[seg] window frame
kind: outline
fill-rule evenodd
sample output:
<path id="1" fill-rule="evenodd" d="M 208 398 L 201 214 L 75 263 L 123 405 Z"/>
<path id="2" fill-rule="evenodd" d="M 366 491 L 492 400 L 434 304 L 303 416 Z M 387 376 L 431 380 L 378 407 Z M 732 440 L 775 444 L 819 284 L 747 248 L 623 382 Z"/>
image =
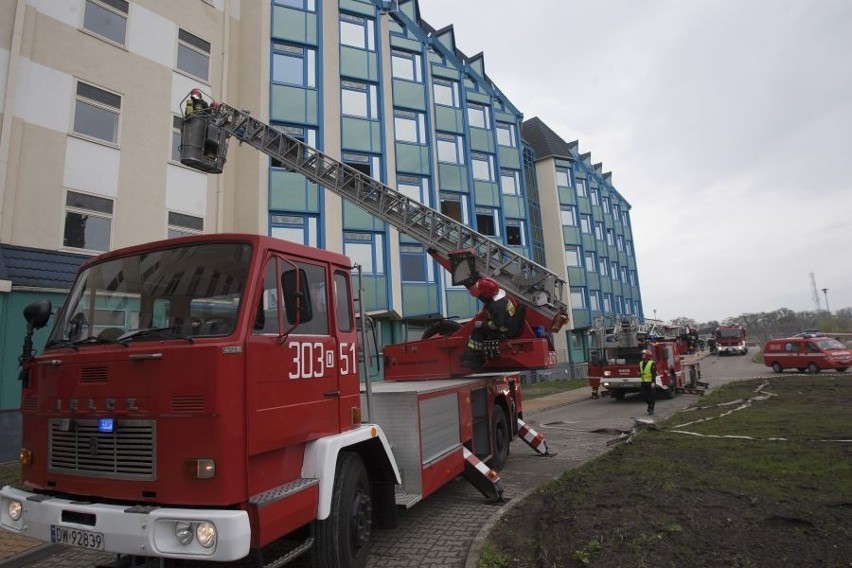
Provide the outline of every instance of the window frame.
<path id="1" fill-rule="evenodd" d="M 199 235 L 204 233 L 204 218 L 175 211 L 167 210 L 167 238 L 176 238 L 184 236 Z M 194 223 L 199 226 L 189 226 Z M 201 223 L 195 223 L 196 220 Z"/>
<path id="2" fill-rule="evenodd" d="M 365 51 L 372 52 L 376 52 L 376 40 L 375 35 L 376 22 L 372 18 L 340 12 L 339 17 L 339 38 L 341 47 L 349 47 Z M 349 41 L 350 34 L 344 32 L 344 25 L 349 26 L 360 27 L 361 35 L 360 41 L 354 43 Z"/>
<path id="3" fill-rule="evenodd" d="M 360 81 L 345 80 L 341 80 L 340 85 L 341 107 L 341 116 L 351 117 L 374 121 L 379 119 L 377 85 Z M 345 92 L 356 93 L 364 93 L 365 114 L 354 114 L 351 112 L 351 104 L 346 104 Z"/>
<path id="4" fill-rule="evenodd" d="M 84 81 L 76 80 L 75 92 L 74 116 L 71 122 L 72 128 L 72 134 L 93 141 L 110 145 L 118 148 L 121 128 L 121 108 L 123 100 L 122 95 Z M 78 130 L 78 120 L 86 114 L 80 112 L 81 104 L 88 108 L 108 114 L 115 120 L 112 124 L 113 130 L 112 139 L 103 138 L 96 134 Z M 113 98 L 117 99 L 117 106 L 108 101 Z M 81 87 L 89 92 L 80 93 Z M 89 95 L 99 95 L 101 99 L 95 98 Z"/>
<path id="5" fill-rule="evenodd" d="M 179 72 L 188 76 L 199 79 L 209 84 L 210 76 L 210 67 L 212 51 L 212 43 L 182 28 L 178 28 L 177 48 L 175 55 L 175 69 Z M 181 53 L 182 48 L 189 51 L 191 55 L 194 54 L 206 59 L 206 67 L 204 75 L 199 75 L 188 69 L 181 67 Z"/>
<path id="6" fill-rule="evenodd" d="M 423 75 L 422 54 L 396 49 L 391 49 L 391 74 L 394 79 L 398 79 L 420 84 L 424 81 Z M 411 73 L 406 73 L 398 74 L 398 70 L 407 69 Z"/>
<path id="7" fill-rule="evenodd" d="M 308 89 L 317 89 L 316 72 L 316 50 L 308 46 L 300 46 L 278 41 L 273 41 L 271 51 L 271 67 L 270 80 L 272 84 L 295 86 Z M 295 61 L 298 60 L 301 66 L 301 78 L 297 81 L 288 80 L 289 77 L 278 77 L 276 71 L 277 66 L 275 62 L 287 59 Z"/>
<path id="8" fill-rule="evenodd" d="M 127 25 L 129 13 L 129 2 L 126 0 L 85 0 L 85 2 L 80 29 L 98 38 L 122 47 L 126 47 L 127 35 Z M 107 15 L 116 16 L 120 19 L 123 19 L 122 39 L 120 41 L 102 33 L 101 32 L 86 25 L 88 15 L 90 15 L 89 8 L 91 6 L 104 11 Z M 95 19 L 98 15 L 92 15 Z"/>
<path id="9" fill-rule="evenodd" d="M 494 171 L 494 164 L 495 160 L 493 155 L 481 152 L 471 152 L 471 159 L 470 163 L 471 167 L 471 175 L 474 180 L 483 181 L 491 183 L 495 182 Z M 486 176 L 482 178 L 483 172 Z M 484 167 L 486 171 L 482 172 Z"/>
<path id="10" fill-rule="evenodd" d="M 517 141 L 516 128 L 514 124 L 497 121 L 495 125 L 495 132 L 498 146 L 513 148 L 517 148 Z M 502 143 L 501 138 L 505 137 L 507 135 L 509 144 Z"/>
<path id="11" fill-rule="evenodd" d="M 464 142 L 461 135 L 449 133 L 439 132 L 436 135 L 436 152 L 439 163 L 443 163 L 462 166 L 465 165 L 464 154 Z M 443 151 L 447 144 L 452 144 L 454 149 L 455 161 L 448 161 Z"/>
<path id="12" fill-rule="evenodd" d="M 582 268 L 581 259 L 581 253 L 579 245 L 566 245 L 564 249 L 565 250 L 564 261 L 567 268 Z M 573 257 L 577 261 L 574 263 L 569 262 Z"/>
<path id="13" fill-rule="evenodd" d="M 93 194 L 81 192 L 76 190 L 66 189 L 63 221 L 63 236 L 62 247 L 66 249 L 71 249 L 80 251 L 103 252 L 107 252 L 111 250 L 112 240 L 112 224 L 114 216 L 115 203 L 115 199 Z M 82 246 L 67 243 L 68 221 L 68 213 L 83 216 L 86 218 L 91 217 L 108 221 L 108 232 L 106 240 L 107 242 L 105 249 Z M 100 200 L 109 205 L 108 210 L 94 207 L 89 207 L 79 204 L 69 204 L 71 195 L 78 196 L 84 199 L 90 199 L 94 205 Z"/>
<path id="14" fill-rule="evenodd" d="M 434 105 L 457 109 L 461 108 L 461 104 L 459 90 L 459 84 L 457 81 L 445 80 L 446 79 L 432 78 L 432 92 Z M 450 89 L 450 97 L 452 100 L 452 104 L 447 104 L 439 100 L 439 98 L 437 90 L 438 87 Z"/>

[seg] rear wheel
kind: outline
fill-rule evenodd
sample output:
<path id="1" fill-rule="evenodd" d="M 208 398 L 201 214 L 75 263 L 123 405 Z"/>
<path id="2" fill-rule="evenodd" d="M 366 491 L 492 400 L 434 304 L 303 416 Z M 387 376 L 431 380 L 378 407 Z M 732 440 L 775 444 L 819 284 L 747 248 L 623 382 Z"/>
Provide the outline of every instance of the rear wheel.
<path id="1" fill-rule="evenodd" d="M 359 455 L 352 452 L 342 452 L 339 457 L 335 477 L 330 514 L 328 518 L 314 523 L 314 531 L 315 543 L 312 549 L 313 567 L 318 568 L 364 568 L 368 557 L 372 518 L 372 502 L 367 472 Z"/>
<path id="2" fill-rule="evenodd" d="M 499 405 L 495 405 L 492 415 L 492 457 L 489 464 L 492 469 L 499 471 L 504 468 L 508 458 L 511 435 L 509 430 L 508 421 L 504 409 Z"/>
<path id="3" fill-rule="evenodd" d="M 617 400 L 623 400 L 625 396 L 625 392 L 622 390 L 619 389 L 612 391 L 612 396 Z"/>
<path id="4" fill-rule="evenodd" d="M 812 362 L 807 365 L 807 372 L 812 374 L 816 374 L 820 372 L 820 368 L 814 363 Z"/>
<path id="5" fill-rule="evenodd" d="M 783 367 L 776 361 L 772 363 L 772 368 L 775 373 L 780 373 L 783 371 Z"/>
<path id="6" fill-rule="evenodd" d="M 839 372 L 844 372 L 849 368 L 847 367 L 842 367 L 835 369 Z"/>

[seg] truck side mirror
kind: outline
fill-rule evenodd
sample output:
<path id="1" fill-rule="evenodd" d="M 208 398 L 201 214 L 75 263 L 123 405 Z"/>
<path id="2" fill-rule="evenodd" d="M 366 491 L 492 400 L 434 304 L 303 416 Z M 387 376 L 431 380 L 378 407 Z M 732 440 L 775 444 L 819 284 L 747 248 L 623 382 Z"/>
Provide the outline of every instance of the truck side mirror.
<path id="1" fill-rule="evenodd" d="M 43 328 L 49 320 L 52 309 L 52 305 L 50 301 L 46 300 L 40 300 L 30 304 L 24 308 L 23 315 L 28 325 L 28 330 L 37 330 Z"/>

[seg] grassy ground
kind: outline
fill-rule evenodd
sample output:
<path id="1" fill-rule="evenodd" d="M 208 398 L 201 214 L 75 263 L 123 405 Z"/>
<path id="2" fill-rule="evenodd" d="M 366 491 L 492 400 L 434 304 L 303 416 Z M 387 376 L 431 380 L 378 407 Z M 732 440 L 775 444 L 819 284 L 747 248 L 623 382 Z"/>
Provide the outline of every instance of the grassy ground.
<path id="1" fill-rule="evenodd" d="M 524 384 L 521 390 L 524 400 L 537 398 L 568 390 L 573 390 L 579 388 L 588 388 L 588 379 L 559 379 L 561 380 L 546 381 L 530 384 Z"/>
<path id="2" fill-rule="evenodd" d="M 17 462 L 12 462 L 8 463 L 0 463 L 0 488 L 13 482 L 15 483 L 20 480 L 20 464 Z"/>
<path id="3" fill-rule="evenodd" d="M 790 377 L 738 382 L 702 397 L 699 408 L 673 416 L 653 431 L 645 431 L 597 459 L 549 483 L 506 513 L 493 529 L 479 563 L 479 568 L 592 566 L 597 567 L 721 567 L 852 566 L 852 434 L 849 410 L 852 405 L 852 382 L 848 376 Z M 750 398 L 752 405 L 733 411 Z M 704 435 L 678 434 L 674 430 Z"/>

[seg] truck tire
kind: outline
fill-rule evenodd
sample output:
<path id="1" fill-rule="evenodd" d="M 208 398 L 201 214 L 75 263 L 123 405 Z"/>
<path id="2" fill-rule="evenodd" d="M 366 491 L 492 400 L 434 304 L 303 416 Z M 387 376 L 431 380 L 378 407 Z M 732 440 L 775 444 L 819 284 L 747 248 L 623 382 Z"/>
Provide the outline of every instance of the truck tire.
<path id="1" fill-rule="evenodd" d="M 676 393 L 676 389 L 671 388 L 667 386 L 663 393 L 665 399 L 670 400 L 674 398 L 675 398 Z"/>
<path id="2" fill-rule="evenodd" d="M 837 371 L 841 373 L 845 372 L 848 368 L 849 367 L 839 367 L 841 368 L 836 368 Z"/>
<path id="3" fill-rule="evenodd" d="M 806 371 L 807 369 L 807 372 L 813 374 L 818 374 L 820 371 L 820 369 L 815 363 L 811 362 L 807 365 Z"/>
<path id="4" fill-rule="evenodd" d="M 488 463 L 491 468 L 497 471 L 501 471 L 504 468 L 508 458 L 511 435 L 505 412 L 501 405 L 495 405 L 493 410 L 491 423 L 492 427 L 492 456 Z"/>
<path id="5" fill-rule="evenodd" d="M 338 458 L 331 504 L 331 511 L 327 519 L 313 522 L 313 530 L 315 541 L 312 551 L 312 563 L 315 568 L 363 568 L 368 560 L 372 517 L 372 501 L 367 473 L 360 456 L 352 452 L 341 452 Z"/>
<path id="6" fill-rule="evenodd" d="M 625 397 L 625 392 L 620 389 L 616 389 L 612 391 L 612 395 L 614 399 L 619 400 L 623 400 Z"/>
<path id="7" fill-rule="evenodd" d="M 775 373 L 780 373 L 783 371 L 783 367 L 781 366 L 779 362 L 776 361 L 772 363 L 772 368 Z"/>

